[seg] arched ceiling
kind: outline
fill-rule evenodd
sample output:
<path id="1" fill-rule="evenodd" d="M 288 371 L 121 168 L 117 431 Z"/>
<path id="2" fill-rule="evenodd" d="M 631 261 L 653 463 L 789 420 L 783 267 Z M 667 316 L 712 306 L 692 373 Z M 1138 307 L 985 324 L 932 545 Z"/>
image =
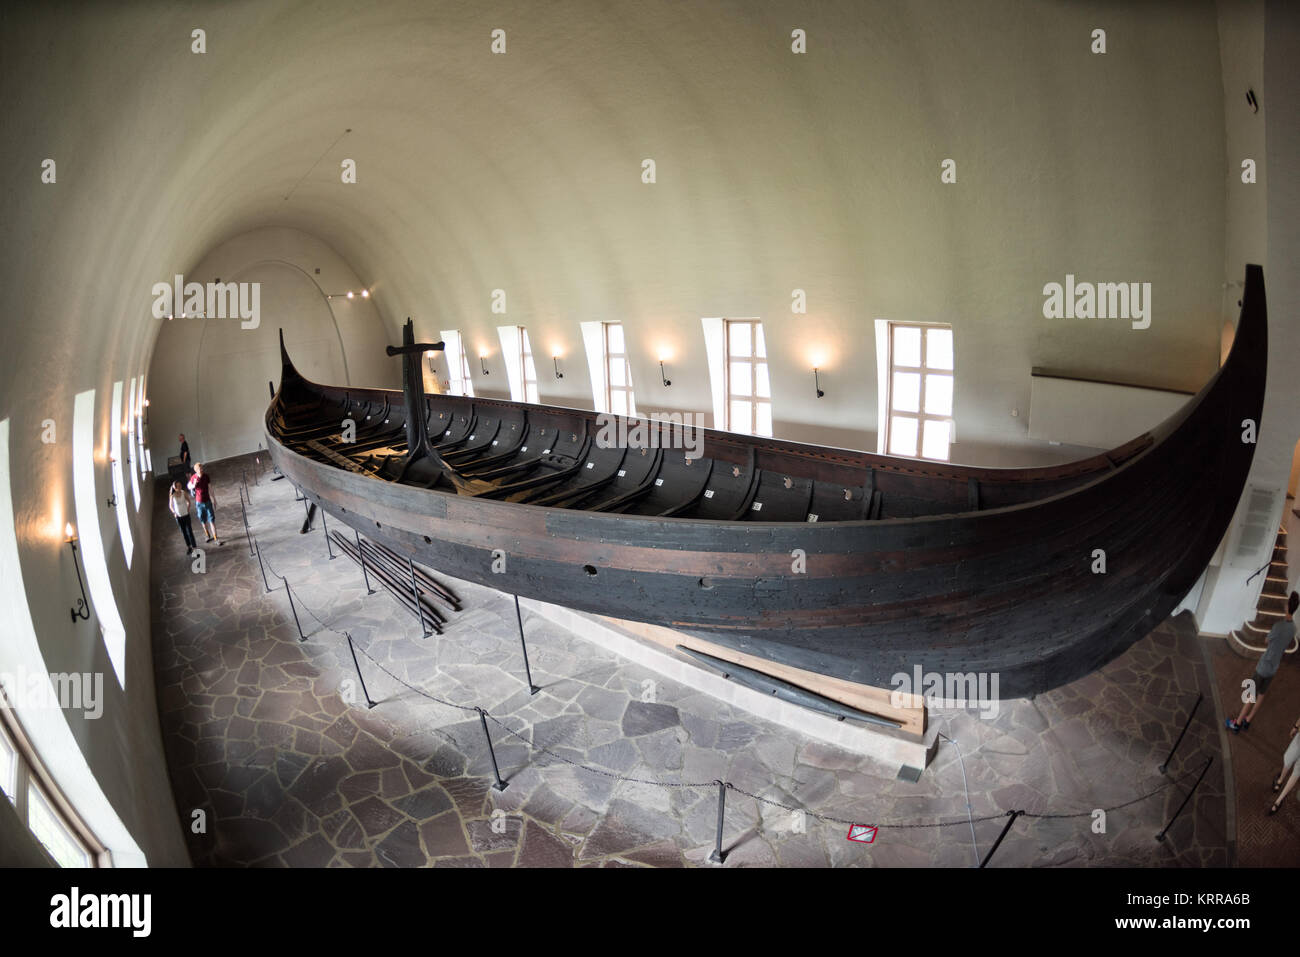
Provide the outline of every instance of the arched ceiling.
<path id="1" fill-rule="evenodd" d="M 1214 368 L 1223 236 L 1223 124 L 1214 7 L 916 3 L 426 3 L 36 4 L 6 8 L 4 86 L 16 99 L 5 144 L 6 266 L 26 323 L 6 325 L 5 371 L 46 355 L 95 385 L 144 369 L 158 324 L 148 318 L 152 284 L 193 267 L 214 245 L 262 224 L 293 226 L 325 239 L 371 284 L 392 336 L 408 314 L 427 331 L 519 320 L 576 343 L 579 319 L 623 318 L 646 356 L 663 333 L 676 345 L 684 383 L 705 381 L 699 316 L 758 315 L 768 321 L 775 380 L 804 374 L 803 345 L 815 338 L 840 356 L 831 403 L 793 402 L 786 417 L 822 416 L 874 428 L 873 317 L 950 321 L 958 327 L 959 385 L 969 436 L 1022 438 L 1008 410 L 1025 404 L 1031 364 L 1195 389 Z M 1040 286 L 1070 271 L 1157 283 L 1167 319 L 1140 341 L 1116 328 L 1043 324 Z M 510 320 L 487 314 L 491 289 L 509 291 Z M 675 395 L 679 407 L 707 409 L 707 385 Z M 808 291 L 809 315 L 790 315 L 791 289 Z M 958 185 L 940 185 L 939 162 L 957 159 Z M 58 161 L 58 184 L 38 184 L 44 157 Z M 1090 53 L 1090 31 L 1108 29 L 1108 54 Z M 808 53 L 791 53 L 790 31 L 807 30 Z M 357 161 L 357 184 L 340 182 L 342 159 Z M 642 159 L 656 160 L 658 183 L 641 183 Z M 494 28 L 506 30 L 507 53 L 490 52 Z M 206 53 L 191 53 L 192 30 L 205 30 Z"/>

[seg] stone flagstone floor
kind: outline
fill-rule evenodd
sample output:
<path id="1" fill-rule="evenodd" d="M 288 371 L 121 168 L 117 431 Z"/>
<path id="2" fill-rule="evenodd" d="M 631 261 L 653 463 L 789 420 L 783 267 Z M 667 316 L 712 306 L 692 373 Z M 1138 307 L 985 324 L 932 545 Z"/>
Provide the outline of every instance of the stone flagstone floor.
<path id="1" fill-rule="evenodd" d="M 366 596 L 358 567 L 346 557 L 329 560 L 320 524 L 302 536 L 303 508 L 287 480 L 274 481 L 247 456 L 213 465 L 223 546 L 205 546 L 206 571 L 196 574 L 159 494 L 153 546 L 154 650 L 163 733 L 178 810 L 186 831 L 200 810 L 207 829 L 186 835 L 196 865 L 321 866 L 706 866 L 716 824 L 716 778 L 779 804 L 880 827 L 873 844 L 849 842 L 846 828 L 728 792 L 724 838 L 728 866 L 972 866 L 993 844 L 1011 808 L 1070 817 L 1019 818 L 989 866 L 1199 866 L 1228 864 L 1224 781 L 1209 681 L 1194 631 L 1184 618 L 1169 622 L 1100 672 L 1035 699 L 1003 702 L 995 720 L 962 711 L 931 712 L 943 733 L 935 760 L 915 784 L 856 756 L 785 730 L 623 660 L 535 616 L 524 619 L 536 696 L 527 694 L 512 599 L 490 589 L 444 578 L 466 605 L 441 637 L 421 638 L 418 622 L 384 591 Z M 301 643 L 282 585 L 268 595 L 241 528 L 238 486 L 242 469 L 249 475 L 249 521 L 269 563 L 290 581 L 307 641 Z M 429 700 L 421 691 L 461 706 L 486 708 L 506 791 L 496 792 L 478 715 Z M 1199 691 L 1208 693 L 1165 777 L 1157 771 Z M 1153 838 L 1177 807 L 1208 756 L 1212 767 L 1163 844 Z M 375 709 L 365 707 L 342 631 L 353 635 Z M 1094 808 L 1110 808 L 1103 833 L 1094 833 Z"/>

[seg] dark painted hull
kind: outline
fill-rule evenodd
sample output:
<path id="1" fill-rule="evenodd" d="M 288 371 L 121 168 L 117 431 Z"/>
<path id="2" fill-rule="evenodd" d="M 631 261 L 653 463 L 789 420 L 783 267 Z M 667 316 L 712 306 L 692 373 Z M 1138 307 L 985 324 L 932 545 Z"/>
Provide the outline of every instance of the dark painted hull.
<path id="1" fill-rule="evenodd" d="M 841 489 L 854 509 L 870 510 L 872 486 L 904 514 L 877 519 L 760 521 L 667 517 L 540 506 L 409 486 L 346 470 L 290 448 L 284 422 L 303 419 L 320 396 L 374 398 L 379 392 L 322 387 L 304 382 L 289 365 L 267 418 L 268 447 L 277 466 L 329 515 L 439 571 L 502 590 L 608 616 L 663 624 L 783 664 L 885 688 L 899 672 L 996 673 L 1003 698 L 1041 692 L 1078 678 L 1115 657 L 1171 613 L 1204 570 L 1231 521 L 1251 464 L 1254 445 L 1242 441 L 1243 419 L 1260 423 L 1268 348 L 1262 270 L 1247 270 L 1246 299 L 1232 352 L 1213 380 L 1170 421 L 1107 456 L 1056 469 L 1004 470 L 970 469 L 710 433 L 705 456 L 754 469 L 752 487 L 765 488 L 767 474 L 810 478 L 809 500 Z M 523 408 L 509 403 L 430 396 L 429 407 L 453 416 L 462 403 L 484 408 Z M 588 413 L 527 407 L 537 416 L 554 415 L 567 429 Z M 1106 572 L 1094 573 L 1098 551 L 1104 552 Z M 792 570 L 800 552 L 807 570 Z"/>

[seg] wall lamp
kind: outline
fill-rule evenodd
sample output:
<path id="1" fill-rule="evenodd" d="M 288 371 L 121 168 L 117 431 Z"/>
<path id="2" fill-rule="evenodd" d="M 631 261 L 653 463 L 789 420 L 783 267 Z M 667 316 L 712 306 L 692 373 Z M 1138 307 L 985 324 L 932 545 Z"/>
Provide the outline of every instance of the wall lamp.
<path id="1" fill-rule="evenodd" d="M 563 378 L 563 373 L 560 368 L 559 363 L 559 355 L 553 355 L 554 366 L 555 370 L 555 376 L 558 380 Z"/>
<path id="2" fill-rule="evenodd" d="M 663 359 L 659 359 L 659 363 L 661 370 L 662 385 L 666 387 L 671 386 L 671 380 L 668 380 L 666 376 Z"/>
<path id="3" fill-rule="evenodd" d="M 814 374 L 816 394 L 818 398 L 824 397 L 825 393 L 820 387 L 819 382 L 819 371 L 817 367 L 814 367 Z"/>
<path id="4" fill-rule="evenodd" d="M 339 298 L 353 299 L 358 295 L 349 289 L 346 293 L 334 294 L 327 294 L 327 300 L 331 300 L 336 297 Z M 368 289 L 364 288 L 358 293 L 362 299 L 368 299 L 370 294 Z"/>
<path id="5" fill-rule="evenodd" d="M 489 375 L 489 371 L 485 361 L 485 354 L 480 352 L 480 357 L 481 371 L 484 376 Z"/>
<path id="6" fill-rule="evenodd" d="M 74 624 L 79 620 L 88 620 L 89 614 L 84 585 L 77 560 L 76 536 L 74 527 L 70 522 L 65 525 L 65 542 L 70 545 L 74 558 L 74 567 L 76 571 L 81 594 L 78 605 L 70 609 L 71 618 Z"/>
<path id="7" fill-rule="evenodd" d="M 114 489 L 113 495 L 108 499 L 106 501 L 106 505 L 110 508 L 115 508 L 117 504 L 116 490 Z M 110 456 L 109 461 L 111 465 L 116 463 L 116 459 Z"/>

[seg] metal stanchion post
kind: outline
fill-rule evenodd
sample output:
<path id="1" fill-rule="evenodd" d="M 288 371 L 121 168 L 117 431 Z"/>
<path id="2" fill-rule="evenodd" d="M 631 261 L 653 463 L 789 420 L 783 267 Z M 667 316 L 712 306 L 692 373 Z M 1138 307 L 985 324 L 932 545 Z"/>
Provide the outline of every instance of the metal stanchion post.
<path id="1" fill-rule="evenodd" d="M 1159 766 L 1159 770 L 1162 774 L 1166 773 L 1169 764 L 1174 754 L 1186 733 L 1189 726 L 1203 698 L 1203 693 L 1198 693 L 1197 699 L 1187 718 L 1182 730 L 1174 743 L 1165 761 Z"/>
<path id="2" fill-rule="evenodd" d="M 1213 760 L 1212 756 L 1207 758 L 1205 763 L 1197 780 L 1165 827 L 1154 837 L 1158 841 L 1163 842 L 1165 838 L 1166 833 L 1176 820 L 1191 798 L 1206 774 Z"/>
<path id="3" fill-rule="evenodd" d="M 1000 845 L 1012 826 L 1016 818 L 1025 812 L 1023 811 L 1014 810 L 1009 812 L 1009 817 L 1007 822 L 998 837 L 981 862 L 979 868 L 984 868 Z"/>
<path id="4" fill-rule="evenodd" d="M 345 632 L 345 634 L 363 692 L 365 696 L 368 708 L 372 708 L 376 706 L 376 702 L 371 699 L 368 693 L 355 651 L 350 633 Z"/>
<path id="5" fill-rule="evenodd" d="M 322 519 L 322 525 L 325 538 L 327 545 L 327 550 L 330 560 L 334 560 L 337 556 L 333 554 L 327 525 L 325 512 L 323 508 L 319 511 Z"/>
<path id="6" fill-rule="evenodd" d="M 260 553 L 260 546 L 254 538 L 254 546 L 262 576 L 264 581 L 265 591 L 269 594 L 271 590 L 267 579 L 265 567 L 264 567 Z"/>
<path id="7" fill-rule="evenodd" d="M 426 624 L 418 585 L 412 560 L 408 556 L 408 565 L 410 572 L 414 600 L 423 634 L 426 638 L 432 633 Z"/>
<path id="8" fill-rule="evenodd" d="M 250 556 L 253 555 L 252 538 L 251 530 L 247 518 L 246 510 L 243 502 L 241 498 L 241 511 L 242 519 L 246 534 L 246 539 L 249 543 L 250 551 Z"/>
<path id="9" fill-rule="evenodd" d="M 726 854 L 722 848 L 725 807 L 725 797 L 726 785 L 719 780 L 714 782 L 718 787 L 718 808 L 716 832 L 715 847 L 708 857 L 710 863 L 724 864 Z"/>
<path id="10" fill-rule="evenodd" d="M 486 739 L 496 782 L 493 786 L 497 791 L 504 791 L 508 786 L 507 782 L 502 781 L 496 759 L 490 735 L 486 722 L 485 711 L 480 707 L 475 709 L 479 714 L 483 731 Z"/>
<path id="11" fill-rule="evenodd" d="M 530 691 L 530 695 L 536 695 L 540 690 L 532 681 L 529 661 L 526 646 L 518 595 L 516 593 L 514 600 L 517 618 L 519 634 L 527 683 Z"/>
<path id="12" fill-rule="evenodd" d="M 305 641 L 306 637 L 302 631 L 300 621 L 296 611 L 296 607 L 294 603 L 291 590 L 286 577 L 284 580 L 286 590 L 293 615 L 300 637 L 300 641 Z"/>
<path id="13" fill-rule="evenodd" d="M 355 532 L 359 563 L 363 574 L 363 580 L 366 586 L 367 594 L 374 594 L 375 592 L 369 584 L 362 541 L 359 536 L 359 532 Z"/>

